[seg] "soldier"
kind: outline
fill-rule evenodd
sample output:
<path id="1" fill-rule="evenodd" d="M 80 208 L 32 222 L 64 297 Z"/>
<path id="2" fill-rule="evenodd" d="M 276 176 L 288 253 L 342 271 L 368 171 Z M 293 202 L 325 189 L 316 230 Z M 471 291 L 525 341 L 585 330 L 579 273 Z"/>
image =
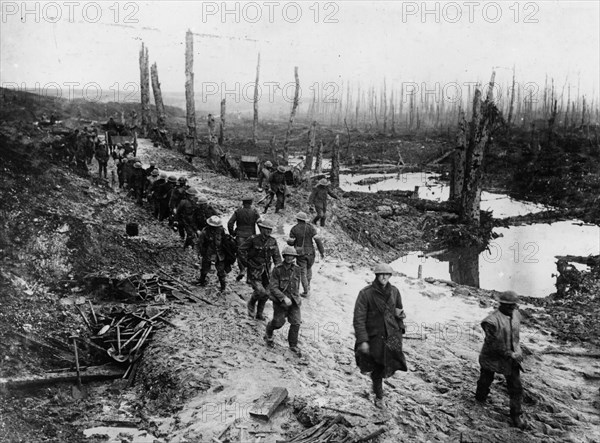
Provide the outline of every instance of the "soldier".
<path id="1" fill-rule="evenodd" d="M 144 193 L 145 177 L 141 162 L 136 161 L 133 166 L 133 170 L 130 179 L 130 187 L 133 192 L 133 195 L 137 203 L 141 205 Z"/>
<path id="2" fill-rule="evenodd" d="M 289 246 L 294 246 L 297 253 L 296 262 L 300 269 L 301 280 L 304 292 L 300 295 L 303 297 L 310 297 L 310 284 L 312 277 L 312 267 L 315 261 L 315 250 L 313 242 L 316 243 L 318 249 L 321 255 L 321 259 L 325 257 L 324 247 L 322 241 L 318 236 L 317 228 L 308 223 L 308 215 L 304 212 L 299 212 L 296 216 L 297 224 L 290 230 L 290 237 L 287 242 Z"/>
<path id="3" fill-rule="evenodd" d="M 146 179 L 145 186 L 145 188 L 144 186 L 146 196 L 148 203 L 152 203 L 152 192 L 154 183 L 159 179 L 159 171 L 158 169 L 154 169 Z"/>
<path id="4" fill-rule="evenodd" d="M 156 165 L 156 161 L 152 160 L 151 162 L 150 160 L 150 165 L 148 168 L 144 169 L 145 176 L 148 177 L 151 175 L 152 171 L 157 169 Z"/>
<path id="5" fill-rule="evenodd" d="M 314 205 L 317 214 L 311 223 L 316 224 L 320 220 L 321 226 L 325 226 L 327 206 L 327 200 L 328 195 L 336 199 L 340 198 L 332 192 L 329 188 L 330 182 L 326 179 L 321 179 L 313 189 L 311 193 L 308 201 L 310 205 Z"/>
<path id="6" fill-rule="evenodd" d="M 161 221 L 168 218 L 170 213 L 169 204 L 172 192 L 176 184 L 177 178 L 172 175 L 168 177 L 167 182 L 158 189 L 159 211 L 158 220 Z"/>
<path id="7" fill-rule="evenodd" d="M 297 255 L 295 248 L 287 245 L 283 250 L 283 262 L 275 266 L 271 275 L 269 287 L 270 296 L 273 301 L 273 319 L 267 324 L 265 338 L 268 346 L 273 346 L 274 342 L 273 337 L 274 330 L 279 329 L 285 324 L 286 317 L 290 324 L 288 335 L 288 342 L 290 350 L 300 357 L 302 353 L 298 347 L 298 339 L 301 320 L 301 314 L 300 309 L 301 303 L 301 299 L 299 295 L 300 275 L 300 269 L 294 262 Z"/>
<path id="8" fill-rule="evenodd" d="M 100 142 L 97 147 L 95 151 L 95 156 L 98 163 L 99 169 L 99 178 L 102 178 L 104 174 L 105 180 L 107 177 L 107 167 L 109 156 L 108 150 L 105 142 Z"/>
<path id="9" fill-rule="evenodd" d="M 263 314 L 265 305 L 269 297 L 267 290 L 269 282 L 271 263 L 272 261 L 276 266 L 282 262 L 277 241 L 271 235 L 274 225 L 270 220 L 262 220 L 257 223 L 260 230 L 260 234 L 249 237 L 238 249 L 238 258 L 247 269 L 247 282 L 253 287 L 253 293 L 247 304 L 248 312 L 249 317 L 259 320 L 265 320 Z"/>
<path id="10" fill-rule="evenodd" d="M 258 211 L 252 207 L 253 198 L 250 194 L 242 198 L 242 202 L 243 206 L 235 211 L 228 222 L 228 228 L 229 234 L 235 237 L 238 247 L 249 237 L 256 234 L 256 224 L 260 218 Z M 238 282 L 243 278 L 245 271 L 245 267 L 242 263 L 238 261 L 239 273 L 236 279 Z"/>
<path id="11" fill-rule="evenodd" d="M 179 203 L 175 211 L 178 223 L 178 227 L 180 228 L 180 238 L 185 239 L 183 246 L 184 250 L 189 246 L 193 246 L 193 243 L 199 229 L 195 217 L 197 206 L 195 202 L 198 192 L 195 188 L 188 188 Z"/>
<path id="12" fill-rule="evenodd" d="M 209 205 L 208 200 L 205 195 L 198 195 L 196 202 L 196 209 L 194 215 L 195 222 L 198 230 L 202 230 L 207 225 L 207 221 L 211 216 L 218 215 L 220 216 L 219 212 Z"/>
<path id="13" fill-rule="evenodd" d="M 169 221 L 169 226 L 174 227 L 176 220 L 176 213 L 178 205 L 185 195 L 185 193 L 189 187 L 187 184 L 187 179 L 182 176 L 177 179 L 177 183 L 176 187 L 172 190 L 171 197 L 169 201 L 170 214 Z M 177 230 L 179 234 L 182 239 L 185 237 L 183 225 L 181 227 L 177 221 Z"/>
<path id="14" fill-rule="evenodd" d="M 519 340 L 521 315 L 517 308 L 518 298 L 517 294 L 512 291 L 508 291 L 499 294 L 498 300 L 500 304 L 498 308 L 481 322 L 481 326 L 485 333 L 485 340 L 479 356 L 479 361 L 481 369 L 476 391 L 475 399 L 482 404 L 486 401 L 495 372 L 503 374 L 506 380 L 510 402 L 510 414 L 513 426 L 524 429 L 528 426 L 522 418 L 522 406 L 523 390 L 520 377 L 520 372 L 522 368 L 523 357 Z"/>
<path id="15" fill-rule="evenodd" d="M 217 274 L 220 284 L 220 291 L 224 292 L 226 288 L 225 254 L 223 244 L 225 233 L 221 220 L 219 216 L 213 215 L 207 221 L 207 225 L 200 233 L 198 239 L 197 248 L 201 261 L 201 275 L 198 283 L 201 287 L 206 285 L 206 278 L 210 270 L 212 263 L 214 263 Z"/>
<path id="16" fill-rule="evenodd" d="M 399 290 L 388 282 L 394 272 L 388 264 L 379 264 L 374 268 L 375 280 L 371 284 L 360 291 L 355 304 L 353 322 L 356 340 L 355 345 L 355 355 L 357 364 L 363 374 L 370 373 L 377 407 L 383 407 L 383 379 L 393 375 L 396 370 L 407 371 L 406 363 L 402 348 L 402 336 L 405 331 L 404 321 L 405 315 Z"/>
<path id="17" fill-rule="evenodd" d="M 280 165 L 274 173 L 272 173 L 269 179 L 269 184 L 271 196 L 268 202 L 265 207 L 264 213 L 266 213 L 273 199 L 273 195 L 277 197 L 275 213 L 278 213 L 279 211 L 284 209 L 285 203 L 286 190 L 285 167 Z"/>
<path id="18" fill-rule="evenodd" d="M 273 165 L 270 161 L 266 161 L 263 166 L 263 168 L 259 171 L 257 175 L 259 191 L 263 191 L 263 183 L 266 190 L 268 191 L 268 186 L 269 180 L 272 170 Z"/>
<path id="19" fill-rule="evenodd" d="M 164 172 L 160 172 L 158 179 L 154 182 L 149 191 L 149 199 L 151 199 L 153 208 L 153 214 L 155 218 L 159 218 L 160 208 L 160 200 L 158 197 L 161 189 L 167 182 L 167 174 Z"/>

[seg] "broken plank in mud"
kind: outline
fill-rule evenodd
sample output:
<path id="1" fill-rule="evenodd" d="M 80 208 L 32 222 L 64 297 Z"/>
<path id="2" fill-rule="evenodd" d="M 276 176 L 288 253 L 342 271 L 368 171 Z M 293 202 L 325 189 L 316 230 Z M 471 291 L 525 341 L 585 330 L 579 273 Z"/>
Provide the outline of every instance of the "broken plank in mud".
<path id="1" fill-rule="evenodd" d="M 288 396 L 288 391 L 284 388 L 273 388 L 269 393 L 259 398 L 249 411 L 249 415 L 268 420 L 273 414 L 277 408 Z"/>
<path id="2" fill-rule="evenodd" d="M 42 376 L 38 375 L 32 375 L 9 378 L 0 378 L 0 390 L 29 388 L 51 384 L 62 383 L 72 383 L 78 381 L 78 376 L 77 372 L 61 372 L 59 373 L 48 373 Z M 123 374 L 123 370 L 112 367 L 90 367 L 86 370 L 81 372 L 80 376 L 82 382 L 105 380 L 120 378 Z"/>

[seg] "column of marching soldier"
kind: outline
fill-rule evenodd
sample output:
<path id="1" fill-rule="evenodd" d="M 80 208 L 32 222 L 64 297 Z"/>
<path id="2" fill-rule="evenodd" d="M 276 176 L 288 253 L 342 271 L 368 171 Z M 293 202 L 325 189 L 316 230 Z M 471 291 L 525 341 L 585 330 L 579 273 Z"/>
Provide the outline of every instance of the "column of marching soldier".
<path id="1" fill-rule="evenodd" d="M 154 162 L 145 170 L 135 157 L 127 161 L 132 167 L 119 184 L 131 188 L 133 197 L 141 204 L 144 195 L 152 206 L 154 215 L 159 221 L 168 220 L 169 225 L 180 234 L 184 249 L 195 246 L 201 261 L 199 285 L 205 287 L 210 269 L 215 266 L 221 292 L 226 291 L 226 276 L 237 259 L 239 270 L 236 280 L 245 279 L 254 291 L 247 303 L 248 316 L 257 320 L 265 321 L 264 308 L 269 299 L 273 305 L 273 317 L 267 324 L 264 338 L 268 347 L 274 345 L 274 331 L 283 327 L 287 319 L 289 323 L 288 342 L 290 350 L 301 357 L 298 341 L 301 321 L 302 298 L 309 298 L 313 267 L 317 250 L 323 260 L 325 249 L 315 224 L 325 225 L 328 195 L 338 198 L 329 188 L 330 183 L 325 179 L 318 181 L 309 198 L 309 203 L 318 212 L 311 222 L 306 212 L 296 213 L 296 224 L 291 228 L 286 246 L 281 253 L 275 238 L 271 236 L 275 225 L 272 221 L 262 218 L 253 204 L 253 195 L 242 197 L 242 206 L 235 211 L 228 221 L 226 232 L 219 214 L 196 189 L 188 186 L 186 179 L 159 173 Z M 394 270 L 388 264 L 379 264 L 374 268 L 375 280 L 360 291 L 354 307 L 355 353 L 356 363 L 362 373 L 370 374 L 376 407 L 383 407 L 383 380 L 398 371 L 408 371 L 402 347 L 405 314 L 399 290 L 389 282 Z M 520 325 L 520 314 L 517 308 L 518 298 L 513 291 L 498 294 L 499 307 L 481 322 L 486 338 L 479 357 L 481 371 L 474 399 L 485 404 L 495 373 L 502 374 L 506 378 L 510 400 L 510 415 L 513 426 L 526 430 L 527 425 L 522 416 L 523 389 L 520 378 L 523 360 L 519 337 Z M 273 182 L 272 177 L 282 170 L 271 173 L 270 162 L 265 162 L 265 167 L 259 175 L 259 188 L 266 190 L 265 214 L 275 195 L 277 196 L 276 213 L 284 209 L 287 189 L 280 187 L 279 177 Z"/>

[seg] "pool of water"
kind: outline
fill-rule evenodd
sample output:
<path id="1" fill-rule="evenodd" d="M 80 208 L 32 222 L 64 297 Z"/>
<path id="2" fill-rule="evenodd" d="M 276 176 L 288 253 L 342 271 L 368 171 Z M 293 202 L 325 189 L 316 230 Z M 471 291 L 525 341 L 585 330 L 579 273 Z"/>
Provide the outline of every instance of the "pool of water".
<path id="1" fill-rule="evenodd" d="M 422 276 L 449 280 L 471 286 L 502 291 L 513 290 L 522 295 L 537 297 L 543 297 L 555 292 L 556 255 L 578 255 L 583 256 L 600 254 L 600 227 L 586 225 L 576 220 L 546 224 L 537 224 L 494 229 L 501 236 L 491 242 L 487 250 L 480 253 L 468 250 L 452 250 L 447 253 L 430 257 L 423 257 L 421 252 L 415 252 L 402 257 L 391 264 L 394 269 L 409 276 L 417 277 L 419 265 L 422 265 Z M 577 265 L 582 270 L 587 266 Z"/>

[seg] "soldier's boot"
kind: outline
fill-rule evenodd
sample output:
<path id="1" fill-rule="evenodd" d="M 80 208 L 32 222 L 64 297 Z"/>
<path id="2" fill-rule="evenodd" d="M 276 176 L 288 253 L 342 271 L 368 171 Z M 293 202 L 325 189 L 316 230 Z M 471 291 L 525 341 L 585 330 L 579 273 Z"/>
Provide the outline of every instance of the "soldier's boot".
<path id="1" fill-rule="evenodd" d="M 523 430 L 527 429 L 527 423 L 522 417 L 522 396 L 516 395 L 515 396 L 511 396 L 510 401 L 510 413 L 511 419 L 513 426 Z"/>
<path id="2" fill-rule="evenodd" d="M 274 342 L 273 335 L 274 329 L 272 326 L 271 322 L 269 322 L 266 327 L 266 332 L 264 337 L 266 342 L 267 346 L 272 347 L 274 346 Z"/>
<path id="3" fill-rule="evenodd" d="M 202 272 L 198 281 L 198 285 L 203 287 L 206 286 L 207 282 L 206 283 L 207 273 L 203 272 Z"/>
<path id="4" fill-rule="evenodd" d="M 259 300 L 257 304 L 256 317 L 254 317 L 258 320 L 263 321 L 266 319 L 263 314 L 266 303 L 266 300 Z"/>
<path id="5" fill-rule="evenodd" d="M 252 294 L 252 295 L 248 302 L 247 303 L 247 308 L 249 317 L 254 318 L 255 314 L 255 311 L 256 299 L 254 294 Z"/>
<path id="6" fill-rule="evenodd" d="M 374 402 L 376 407 L 380 408 L 384 407 L 383 398 L 383 380 L 380 378 L 375 378 L 377 379 L 372 379 L 373 391 L 375 395 L 375 402 Z"/>
<path id="7" fill-rule="evenodd" d="M 219 277 L 220 285 L 220 292 L 225 292 L 226 290 L 227 284 L 226 279 L 225 277 L 221 277 L 220 279 Z"/>
<path id="8" fill-rule="evenodd" d="M 288 334 L 288 342 L 290 350 L 296 354 L 299 358 L 301 356 L 301 352 L 298 346 L 298 337 L 299 333 L 300 325 L 290 325 L 289 331 Z"/>

